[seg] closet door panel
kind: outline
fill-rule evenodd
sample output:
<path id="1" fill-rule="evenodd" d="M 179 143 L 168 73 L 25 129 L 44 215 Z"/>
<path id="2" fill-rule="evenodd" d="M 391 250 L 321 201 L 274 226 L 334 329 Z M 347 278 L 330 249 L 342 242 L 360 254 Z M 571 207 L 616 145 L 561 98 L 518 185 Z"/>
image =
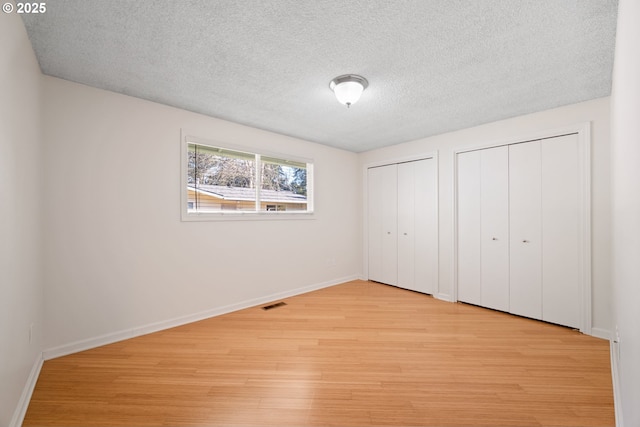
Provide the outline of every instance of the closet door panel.
<path id="1" fill-rule="evenodd" d="M 438 199 L 437 186 L 438 182 L 437 171 L 437 161 L 432 158 L 414 162 L 414 200 L 415 216 L 414 225 L 415 247 L 415 290 L 429 294 L 437 293 L 438 273 Z"/>
<path id="2" fill-rule="evenodd" d="M 402 163 L 397 165 L 398 187 L 398 276 L 397 285 L 403 288 L 408 289 L 415 290 L 415 229 L 414 224 L 415 220 L 416 182 L 415 170 L 417 162 Z"/>
<path id="3" fill-rule="evenodd" d="M 508 175 L 509 171 L 508 154 L 508 146 L 480 150 L 481 162 L 481 172 L 480 176 L 481 192 L 481 305 L 490 308 L 505 311 L 509 311 L 509 226 L 508 222 L 509 198 Z"/>
<path id="4" fill-rule="evenodd" d="M 381 282 L 393 285 L 397 285 L 397 261 L 398 257 L 397 226 L 398 219 L 397 212 L 397 165 L 388 165 L 380 168 L 382 172 L 381 193 L 382 191 L 383 202 L 381 207 L 382 219 L 382 228 L 383 230 L 382 237 Z"/>
<path id="5" fill-rule="evenodd" d="M 543 285 L 542 300 L 542 320 L 576 328 L 580 326 L 580 232 L 579 228 L 580 220 L 578 150 L 578 135 L 568 135 L 543 141 L 541 145 L 542 163 L 542 227 L 543 234 L 542 259 L 542 281 Z"/>
<path id="6" fill-rule="evenodd" d="M 382 213 L 383 205 L 385 201 L 382 192 L 382 183 L 384 175 L 381 168 L 370 168 L 368 171 L 368 276 L 370 280 L 381 281 L 383 276 L 382 269 L 383 235 L 383 218 Z"/>
<path id="7" fill-rule="evenodd" d="M 480 151 L 463 152 L 457 155 L 457 244 L 457 300 L 477 305 L 481 305 L 481 233 L 480 166 Z"/>
<path id="8" fill-rule="evenodd" d="M 379 167 L 368 169 L 368 200 L 369 242 L 368 246 L 369 252 L 368 262 L 369 280 L 395 285 L 397 280 L 397 170 L 396 165 Z"/>
<path id="9" fill-rule="evenodd" d="M 510 312 L 520 315 L 537 319 L 542 319 L 542 252 L 541 205 L 541 146 L 539 141 L 517 144 L 509 146 L 509 192 L 510 206 L 509 213 L 510 235 Z"/>

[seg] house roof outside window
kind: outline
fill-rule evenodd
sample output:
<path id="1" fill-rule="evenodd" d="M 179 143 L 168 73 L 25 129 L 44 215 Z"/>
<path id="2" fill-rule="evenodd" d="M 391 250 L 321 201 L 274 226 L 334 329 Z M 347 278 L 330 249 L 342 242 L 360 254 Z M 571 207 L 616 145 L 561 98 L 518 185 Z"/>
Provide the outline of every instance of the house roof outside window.
<path id="1" fill-rule="evenodd" d="M 207 195 L 225 200 L 234 201 L 251 201 L 255 200 L 255 188 L 234 187 L 214 185 L 199 185 L 196 187 L 189 184 L 188 189 Z M 289 191 L 281 191 L 261 189 L 261 202 L 273 202 L 296 203 L 306 204 L 307 200 L 306 196 Z"/>

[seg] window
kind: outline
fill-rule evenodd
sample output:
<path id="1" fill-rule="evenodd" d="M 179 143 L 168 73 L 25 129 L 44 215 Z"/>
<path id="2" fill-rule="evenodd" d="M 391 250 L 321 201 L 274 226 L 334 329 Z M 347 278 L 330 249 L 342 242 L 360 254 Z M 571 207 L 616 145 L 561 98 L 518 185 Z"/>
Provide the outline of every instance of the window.
<path id="1" fill-rule="evenodd" d="M 311 183 L 312 179 L 312 162 L 288 158 L 286 156 L 261 154 L 215 146 L 192 141 L 188 138 L 185 142 L 186 150 L 186 171 L 182 171 L 186 195 L 183 199 L 183 218 L 192 219 L 196 217 L 213 217 L 232 214 L 237 216 L 251 214 L 280 216 L 284 213 L 312 213 Z"/>

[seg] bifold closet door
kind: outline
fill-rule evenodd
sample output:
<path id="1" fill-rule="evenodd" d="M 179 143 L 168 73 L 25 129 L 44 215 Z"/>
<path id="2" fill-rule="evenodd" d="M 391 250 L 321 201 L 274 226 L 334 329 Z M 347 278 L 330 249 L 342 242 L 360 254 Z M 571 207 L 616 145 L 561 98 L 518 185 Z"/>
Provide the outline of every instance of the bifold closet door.
<path id="1" fill-rule="evenodd" d="M 415 167 L 414 162 L 398 164 L 398 245 L 398 276 L 397 285 L 402 288 L 413 289 L 415 285 L 415 266 L 416 262 L 415 245 L 415 192 L 416 188 L 415 175 Z"/>
<path id="2" fill-rule="evenodd" d="M 580 327 L 580 205 L 579 196 L 580 192 L 578 135 L 574 134 L 510 146 L 510 223 L 511 231 L 510 296 L 510 309 L 512 313 L 576 328 Z"/>
<path id="3" fill-rule="evenodd" d="M 509 258 L 508 199 L 508 147 L 498 147 L 458 154 L 458 300 L 504 311 L 509 311 Z"/>
<path id="4" fill-rule="evenodd" d="M 480 151 L 463 152 L 457 155 L 457 202 L 458 257 L 457 268 L 458 300 L 477 305 L 481 305 L 481 216 L 481 193 L 480 176 L 481 170 Z"/>
<path id="5" fill-rule="evenodd" d="M 582 201 L 582 179 L 580 139 L 578 133 L 457 154 L 458 232 L 457 270 L 458 300 L 571 327 L 580 328 L 582 324 L 583 291 L 583 260 L 584 230 L 580 228 L 585 223 Z"/>
<path id="6" fill-rule="evenodd" d="M 582 244 L 580 238 L 580 191 L 578 134 L 573 134 L 541 141 L 542 199 L 542 228 L 543 232 L 542 255 L 542 319 L 550 322 L 572 327 L 579 328 L 581 323 L 580 318 L 581 295 L 580 284 L 580 249 Z"/>
<path id="7" fill-rule="evenodd" d="M 437 281 L 437 262 L 438 258 L 437 249 L 437 170 L 434 159 L 426 159 L 397 164 L 398 188 L 398 275 L 397 286 L 424 293 L 434 294 Z"/>
<path id="8" fill-rule="evenodd" d="M 510 273 L 509 282 L 510 312 L 516 314 L 537 319 L 542 319 L 542 235 L 541 212 L 541 146 L 539 141 L 509 145 L 509 193 L 510 255 Z"/>
<path id="9" fill-rule="evenodd" d="M 480 181 L 481 185 L 481 276 L 481 302 L 483 306 L 504 311 L 509 311 L 509 194 L 508 179 L 509 169 L 508 148 L 503 146 L 480 151 L 481 163 Z"/>
<path id="10" fill-rule="evenodd" d="M 369 279 L 380 282 L 393 285 L 397 285 L 397 190 L 397 164 L 368 169 L 368 204 L 369 272 Z"/>

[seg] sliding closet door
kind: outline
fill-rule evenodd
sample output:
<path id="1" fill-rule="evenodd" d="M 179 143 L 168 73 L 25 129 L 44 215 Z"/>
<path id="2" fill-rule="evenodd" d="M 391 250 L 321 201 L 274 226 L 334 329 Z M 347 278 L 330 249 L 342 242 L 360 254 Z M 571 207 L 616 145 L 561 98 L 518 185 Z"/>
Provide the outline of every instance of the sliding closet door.
<path id="1" fill-rule="evenodd" d="M 398 164 L 398 286 L 407 289 L 430 294 L 434 294 L 437 281 L 437 188 L 436 161 L 432 158 Z"/>
<path id="2" fill-rule="evenodd" d="M 509 197 L 508 177 L 509 169 L 508 147 L 504 146 L 480 151 L 481 169 L 480 173 L 481 197 L 480 215 L 481 223 L 481 305 L 495 309 L 505 311 L 509 310 Z"/>
<path id="3" fill-rule="evenodd" d="M 396 286 L 397 279 L 397 164 L 368 169 L 368 210 L 369 232 L 369 279 Z"/>
<path id="4" fill-rule="evenodd" d="M 463 152 L 457 155 L 457 241 L 458 245 L 457 252 L 457 300 L 477 305 L 481 305 L 481 218 L 480 214 L 481 208 L 480 181 L 480 151 Z"/>
<path id="5" fill-rule="evenodd" d="M 543 232 L 542 261 L 543 268 L 542 319 L 551 322 L 576 328 L 580 327 L 580 264 L 579 260 L 580 248 L 580 208 L 579 193 L 578 136 L 574 134 L 541 141 L 542 173 L 542 228 Z"/>
<path id="6" fill-rule="evenodd" d="M 541 213 L 541 145 L 539 141 L 509 145 L 509 189 L 510 209 L 509 213 L 510 233 L 510 312 L 516 314 L 537 319 L 542 319 L 542 236 Z"/>

